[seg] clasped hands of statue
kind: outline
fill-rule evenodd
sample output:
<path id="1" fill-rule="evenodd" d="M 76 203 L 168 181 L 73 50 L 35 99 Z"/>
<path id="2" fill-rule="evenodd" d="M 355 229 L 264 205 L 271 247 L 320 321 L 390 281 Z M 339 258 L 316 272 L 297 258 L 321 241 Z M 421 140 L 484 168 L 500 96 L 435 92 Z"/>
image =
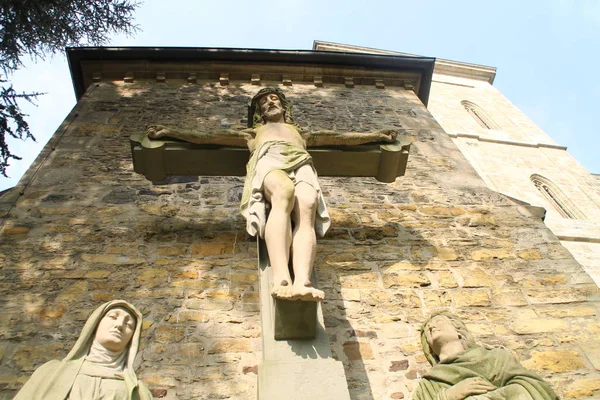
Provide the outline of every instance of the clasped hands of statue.
<path id="1" fill-rule="evenodd" d="M 461 400 L 465 399 L 472 400 L 491 400 L 520 399 L 517 386 L 514 391 L 509 387 L 501 388 L 502 393 L 497 392 L 498 388 L 483 378 L 477 377 L 466 379 L 445 390 L 445 395 L 447 400 Z M 525 399 L 529 399 L 529 397 L 524 397 Z"/>

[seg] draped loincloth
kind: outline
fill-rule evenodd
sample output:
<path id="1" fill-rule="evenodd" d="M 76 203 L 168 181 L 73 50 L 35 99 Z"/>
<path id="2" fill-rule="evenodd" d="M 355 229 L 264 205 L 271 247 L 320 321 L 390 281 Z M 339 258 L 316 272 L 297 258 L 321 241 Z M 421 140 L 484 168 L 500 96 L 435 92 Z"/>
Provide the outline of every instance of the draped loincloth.
<path id="1" fill-rule="evenodd" d="M 249 234 L 253 236 L 257 234 L 263 239 L 268 212 L 270 206 L 264 195 L 263 182 L 268 173 L 275 170 L 280 170 L 286 173 L 296 186 L 299 182 L 304 182 L 312 186 L 317 192 L 318 197 L 315 224 L 315 232 L 320 236 L 324 236 L 330 225 L 330 219 L 318 181 L 317 175 L 312 163 L 312 158 L 305 149 L 297 147 L 286 141 L 267 141 L 253 152 L 247 166 L 247 171 L 240 211 L 247 221 L 246 228 Z"/>

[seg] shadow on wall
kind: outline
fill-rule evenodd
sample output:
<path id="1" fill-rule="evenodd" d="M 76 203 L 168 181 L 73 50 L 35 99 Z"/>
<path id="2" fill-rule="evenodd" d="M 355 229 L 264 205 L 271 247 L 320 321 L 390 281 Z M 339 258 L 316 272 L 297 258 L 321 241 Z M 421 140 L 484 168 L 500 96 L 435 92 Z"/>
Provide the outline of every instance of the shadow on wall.
<path id="1" fill-rule="evenodd" d="M 157 186 L 133 172 L 128 137 L 153 123 L 192 129 L 246 126 L 246 103 L 256 89 L 197 85 L 101 84 L 78 109 L 79 115 L 68 127 L 53 152 L 46 149 L 47 160 L 10 214 L 0 244 L 2 286 L 0 324 L 1 367 L 12 380 L 0 391 L 0 396 L 12 396 L 36 367 L 51 359 L 62 358 L 74 343 L 88 314 L 101 303 L 116 298 L 126 299 L 140 308 L 146 320 L 138 376 L 169 399 L 255 398 L 256 368 L 260 358 L 260 323 L 255 241 L 245 233 L 245 223 L 238 211 L 242 182 L 240 177 L 203 177 Z M 424 368 L 416 330 L 429 311 L 455 307 L 486 320 L 481 310 L 524 308 L 533 309 L 517 280 L 530 279 L 532 285 L 563 275 L 554 287 L 528 290 L 546 298 L 558 289 L 570 294 L 576 287 L 561 283 L 580 270 L 556 239 L 518 213 L 513 203 L 494 196 L 473 173 L 465 177 L 454 172 L 464 169 L 449 138 L 432 129 L 416 129 L 406 176 L 389 185 L 362 178 L 322 178 L 321 183 L 333 220 L 332 229 L 318 245 L 316 267 L 318 280 L 328 299 L 322 306 L 334 356 L 344 364 L 352 399 L 408 398 Z M 344 130 L 356 120 L 345 115 L 334 128 Z M 501 325 L 508 330 L 511 314 L 503 311 Z M 327 119 L 339 111 L 332 107 L 322 107 Z M 490 298 L 499 287 L 505 298 Z M 382 117 L 373 110 L 372 119 Z"/>
<path id="2" fill-rule="evenodd" d="M 433 245 L 416 230 L 402 224 L 403 215 L 397 211 L 409 206 L 410 184 L 401 179 L 390 185 L 382 184 L 370 179 L 346 178 L 324 178 L 321 183 L 332 214 L 332 229 L 319 244 L 316 265 L 319 286 L 325 290 L 327 299 L 323 304 L 326 327 L 335 358 L 343 362 L 351 398 L 355 400 L 372 400 L 382 398 L 407 398 L 412 388 L 407 382 L 418 378 L 420 372 L 414 361 L 413 346 L 416 335 L 414 328 L 423 319 L 421 298 L 415 289 L 430 286 L 431 282 L 425 273 L 429 259 L 435 257 Z M 412 254 L 417 248 L 422 249 L 417 260 Z M 353 195 L 361 196 L 361 202 L 352 200 Z"/>
<path id="3" fill-rule="evenodd" d="M 259 348 L 258 287 L 254 241 L 246 235 L 243 218 L 237 212 L 243 181 L 240 177 L 174 178 L 156 186 L 133 172 L 128 137 L 153 123 L 188 129 L 211 129 L 246 125 L 246 104 L 255 91 L 211 85 L 126 85 L 120 84 L 95 86 L 89 97 L 78 108 L 78 116 L 59 138 L 55 138 L 43 168 L 35 175 L 17 207 L 11 212 L 9 223 L 18 228 L 0 246 L 6 265 L 1 273 L 10 290 L 3 295 L 2 338 L 7 347 L 2 364 L 19 378 L 3 392 L 13 394 L 36 367 L 53 358 L 62 358 L 73 344 L 88 314 L 100 303 L 117 298 L 127 299 L 141 310 L 146 320 L 138 375 L 167 398 L 213 399 L 215 395 L 247 397 L 254 396 Z M 326 323 L 335 356 L 344 363 L 350 390 L 354 399 L 375 399 L 367 368 L 384 356 L 396 363 L 398 392 L 403 392 L 404 358 L 396 361 L 397 355 L 381 354 L 372 339 L 379 340 L 381 333 L 375 328 L 392 314 L 391 324 L 405 325 L 413 313 L 419 314 L 420 301 L 412 290 L 382 280 L 383 272 L 405 256 L 407 237 L 423 245 L 424 239 L 389 216 L 379 215 L 377 224 L 334 217 L 334 230 L 318 246 L 317 275 L 330 300 L 324 303 Z M 351 195 L 361 196 L 360 211 L 364 203 L 379 204 L 375 196 L 365 197 L 352 178 L 325 179 L 331 210 L 342 206 L 336 186 Z M 365 127 L 354 118 L 333 118 L 341 111 L 329 104 L 315 104 L 326 129 L 360 130 Z M 370 178 L 360 184 L 375 185 L 377 195 L 394 196 L 391 202 L 402 202 L 401 195 Z M 300 124 L 312 117 L 306 106 L 296 116 Z M 353 254 L 357 260 L 344 260 Z M 317 99 L 305 100 L 314 105 Z"/>
<path id="4" fill-rule="evenodd" d="M 0 300 L 4 308 L 0 320 L 0 348 L 3 352 L 2 367 L 15 378 L 3 387 L 0 395 L 10 399 L 38 366 L 49 360 L 63 358 L 75 341 L 89 313 L 101 303 L 116 298 L 127 299 L 142 311 L 145 320 L 138 374 L 158 394 L 168 399 L 213 399 L 218 396 L 252 398 L 256 391 L 256 365 L 260 357 L 260 326 L 255 244 L 245 232 L 245 223 L 238 210 L 243 180 L 237 177 L 222 177 L 170 180 L 168 185 L 154 185 L 133 172 L 128 136 L 150 124 L 172 121 L 191 126 L 198 123 L 196 117 L 208 113 L 205 107 L 183 93 L 200 87 L 164 86 L 165 91 L 139 90 L 127 98 L 119 85 L 102 84 L 79 106 L 77 118 L 70 123 L 58 142 L 54 138 L 42 169 L 34 176 L 17 206 L 11 210 L 0 246 L 4 290 Z M 239 99 L 239 111 L 229 104 L 214 106 L 245 118 L 247 96 Z M 220 100 L 207 97 L 213 88 L 205 88 L 206 104 Z"/>

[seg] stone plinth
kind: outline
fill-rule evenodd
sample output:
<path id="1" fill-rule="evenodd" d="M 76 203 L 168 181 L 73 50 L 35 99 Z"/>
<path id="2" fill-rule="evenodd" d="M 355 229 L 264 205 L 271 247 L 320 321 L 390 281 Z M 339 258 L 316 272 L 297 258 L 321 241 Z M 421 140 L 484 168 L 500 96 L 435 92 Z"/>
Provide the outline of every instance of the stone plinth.
<path id="1" fill-rule="evenodd" d="M 272 279 L 272 270 L 269 265 L 265 242 L 259 239 L 258 244 L 263 359 L 258 370 L 258 400 L 284 399 L 288 400 L 323 399 L 349 400 L 350 398 L 342 362 L 333 359 L 327 334 L 325 330 L 321 302 L 278 301 L 277 307 L 271 295 Z M 284 336 L 299 338 L 282 340 Z M 307 339 L 308 333 L 312 333 L 312 339 Z M 284 322 L 290 325 L 283 326 Z"/>
<path id="2" fill-rule="evenodd" d="M 275 300 L 274 336 L 275 340 L 314 339 L 316 335 L 317 321 L 317 312 L 318 304 L 315 302 L 277 300 Z M 314 278 L 311 280 L 314 282 Z"/>

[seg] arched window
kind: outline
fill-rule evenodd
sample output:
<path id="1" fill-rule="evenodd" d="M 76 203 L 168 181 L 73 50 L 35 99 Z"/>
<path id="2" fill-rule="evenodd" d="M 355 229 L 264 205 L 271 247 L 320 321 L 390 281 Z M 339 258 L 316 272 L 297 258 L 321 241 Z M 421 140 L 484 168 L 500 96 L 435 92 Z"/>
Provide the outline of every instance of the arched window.
<path id="1" fill-rule="evenodd" d="M 492 129 L 497 130 L 501 127 L 496 123 L 488 116 L 484 113 L 482 109 L 476 104 L 466 100 L 462 100 L 461 103 L 467 112 L 477 121 L 479 125 L 486 129 Z"/>
<path id="2" fill-rule="evenodd" d="M 549 180 L 538 174 L 533 174 L 530 179 L 536 187 L 542 194 L 554 207 L 563 217 L 571 219 L 585 219 L 585 215 L 575 207 L 572 201 L 570 201 L 560 189 Z"/>

